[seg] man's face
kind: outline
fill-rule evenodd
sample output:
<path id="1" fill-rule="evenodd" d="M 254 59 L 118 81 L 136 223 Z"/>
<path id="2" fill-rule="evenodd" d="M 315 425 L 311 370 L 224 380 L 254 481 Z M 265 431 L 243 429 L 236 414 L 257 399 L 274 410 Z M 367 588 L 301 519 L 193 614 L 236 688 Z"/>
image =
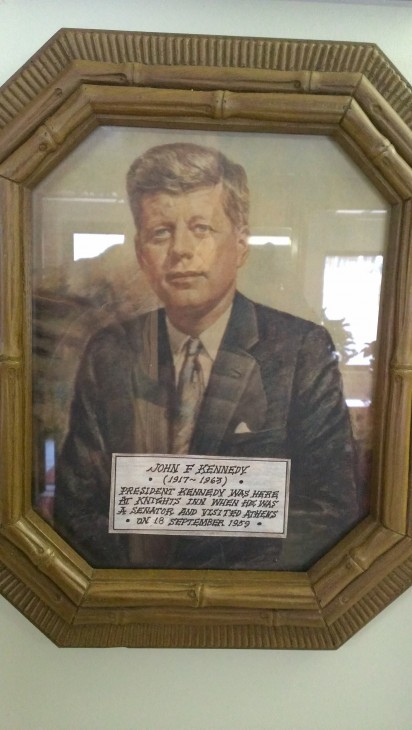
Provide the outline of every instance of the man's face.
<path id="1" fill-rule="evenodd" d="M 237 271 L 244 261 L 247 251 L 247 240 L 245 232 L 237 230 L 226 214 L 223 207 L 223 187 L 221 183 L 213 187 L 203 188 L 180 195 L 174 195 L 161 191 L 144 195 L 141 206 L 140 227 L 136 237 L 136 249 L 139 262 L 158 297 L 162 300 L 171 319 L 189 315 L 194 318 L 202 318 L 216 311 L 217 316 L 230 304 L 235 290 Z"/>

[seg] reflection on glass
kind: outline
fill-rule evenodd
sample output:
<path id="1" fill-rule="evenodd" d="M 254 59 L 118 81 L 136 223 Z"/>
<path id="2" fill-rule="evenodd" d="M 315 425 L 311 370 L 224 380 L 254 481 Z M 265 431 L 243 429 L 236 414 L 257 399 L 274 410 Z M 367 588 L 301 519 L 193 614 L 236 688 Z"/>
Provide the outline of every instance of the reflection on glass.
<path id="1" fill-rule="evenodd" d="M 93 258 L 100 255 L 109 248 L 115 245 L 119 245 L 124 243 L 125 238 L 123 234 L 91 233 L 73 233 L 73 257 L 74 261 L 85 258 Z"/>
<path id="2" fill-rule="evenodd" d="M 327 256 L 325 260 L 323 292 L 323 307 L 326 317 L 331 320 L 343 320 L 351 347 L 354 354 L 347 359 L 347 365 L 370 365 L 372 358 L 372 343 L 376 340 L 383 257 L 379 256 Z"/>
<path id="3" fill-rule="evenodd" d="M 54 439 L 46 438 L 44 442 L 43 458 L 41 463 L 42 471 L 44 468 L 44 479 L 43 490 L 38 496 L 36 503 L 36 508 L 45 520 L 49 522 L 53 522 L 53 511 L 55 491 L 55 444 Z"/>
<path id="4" fill-rule="evenodd" d="M 261 234 L 257 235 L 250 235 L 248 240 L 250 245 L 255 245 L 260 246 L 264 245 L 283 246 L 291 246 L 292 241 L 290 235 L 264 235 Z"/>

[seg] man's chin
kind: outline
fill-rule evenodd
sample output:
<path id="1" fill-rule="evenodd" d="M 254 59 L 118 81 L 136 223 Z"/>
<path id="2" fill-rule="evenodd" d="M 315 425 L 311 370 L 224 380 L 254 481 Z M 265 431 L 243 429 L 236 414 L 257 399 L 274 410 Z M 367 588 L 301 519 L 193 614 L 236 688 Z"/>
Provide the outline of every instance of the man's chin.
<path id="1" fill-rule="evenodd" d="M 204 286 L 192 286 L 194 287 L 182 288 L 166 287 L 162 289 L 158 289 L 157 293 L 165 308 L 168 313 L 176 312 L 183 316 L 202 317 L 206 316 L 217 309 L 221 314 L 234 297 L 235 290 L 231 288 L 223 292 L 220 290 L 214 290 Z"/>
<path id="2" fill-rule="evenodd" d="M 193 311 L 202 311 L 203 309 L 207 309 L 207 303 L 200 297 L 196 295 L 196 293 L 186 290 L 175 294 L 171 297 L 163 298 L 163 300 L 166 310 L 175 311 L 179 311 L 183 313 Z"/>

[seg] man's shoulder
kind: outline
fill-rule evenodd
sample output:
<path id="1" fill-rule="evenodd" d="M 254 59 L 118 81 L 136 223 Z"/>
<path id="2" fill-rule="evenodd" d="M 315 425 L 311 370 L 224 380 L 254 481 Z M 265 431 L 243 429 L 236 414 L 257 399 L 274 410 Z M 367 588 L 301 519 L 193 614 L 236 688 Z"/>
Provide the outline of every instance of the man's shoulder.
<path id="1" fill-rule="evenodd" d="M 254 303 L 256 310 L 257 318 L 264 321 L 273 322 L 288 329 L 295 329 L 306 332 L 321 327 L 314 322 L 282 310 L 258 303 Z"/>
<path id="2" fill-rule="evenodd" d="M 248 299 L 242 295 L 238 295 L 254 310 L 258 326 L 260 331 L 264 330 L 268 334 L 273 331 L 273 333 L 295 335 L 304 336 L 313 333 L 321 333 L 325 332 L 325 328 L 321 325 L 309 320 L 284 311 Z"/>
<path id="3" fill-rule="evenodd" d="M 151 310 L 151 311 L 140 314 L 130 318 L 117 320 L 97 330 L 89 339 L 86 350 L 90 353 L 102 352 L 114 350 L 119 354 L 123 351 L 127 350 L 134 351 L 139 350 L 143 339 L 153 330 L 157 328 L 159 320 L 163 317 L 158 315 L 164 310 Z"/>
<path id="4" fill-rule="evenodd" d="M 243 342 L 248 341 L 241 322 L 246 322 L 250 332 L 254 332 L 255 354 L 259 352 L 267 358 L 276 357 L 286 358 L 291 361 L 304 353 L 313 355 L 317 354 L 321 357 L 335 358 L 335 346 L 329 333 L 323 326 L 314 322 L 272 307 L 252 301 L 241 295 L 237 295 L 235 301 L 234 329 L 231 334 L 232 340 L 234 337 L 233 332 L 235 332 L 237 343 L 239 336 Z"/>

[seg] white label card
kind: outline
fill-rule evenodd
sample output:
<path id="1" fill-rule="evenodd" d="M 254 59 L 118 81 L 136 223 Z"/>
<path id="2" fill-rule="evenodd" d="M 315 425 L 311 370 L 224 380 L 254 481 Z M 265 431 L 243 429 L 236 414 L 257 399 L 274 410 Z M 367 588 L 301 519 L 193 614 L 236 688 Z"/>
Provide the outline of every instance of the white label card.
<path id="1" fill-rule="evenodd" d="M 202 456 L 113 454 L 109 529 L 111 533 L 135 533 L 158 534 L 272 537 L 286 537 L 289 487 L 290 459 L 255 459 Z"/>

